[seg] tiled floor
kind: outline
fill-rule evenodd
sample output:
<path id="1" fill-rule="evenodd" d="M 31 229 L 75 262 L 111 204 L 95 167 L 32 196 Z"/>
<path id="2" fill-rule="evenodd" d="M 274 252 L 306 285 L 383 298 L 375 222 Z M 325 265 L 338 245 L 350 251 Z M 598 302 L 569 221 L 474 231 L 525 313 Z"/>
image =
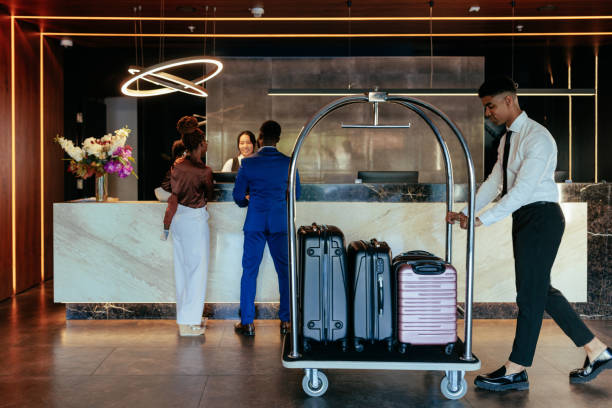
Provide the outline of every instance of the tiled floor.
<path id="1" fill-rule="evenodd" d="M 421 407 L 440 406 L 463 407 L 612 407 L 612 371 L 605 372 L 590 384 L 575 386 L 568 383 L 568 370 L 582 365 L 584 352 L 576 348 L 550 320 L 545 320 L 533 368 L 528 369 L 531 386 L 530 391 L 497 393 L 475 390 L 473 386 L 474 372 L 466 375 L 469 386 L 468 394 L 459 401 L 448 401 L 439 392 L 440 372 L 357 371 L 326 370 L 330 383 L 329 391 L 322 398 L 308 398 L 301 389 L 302 371 L 284 369 L 280 362 L 280 339 L 277 321 L 258 321 L 256 338 L 248 339 L 234 334 L 231 321 L 209 321 L 205 338 L 179 338 L 174 321 L 65 321 L 63 306 L 52 303 L 52 282 L 44 287 L 33 289 L 15 298 L 0 303 L 0 407 L 302 407 Z M 510 350 L 514 328 L 513 320 L 477 320 L 474 325 L 474 352 L 483 362 L 483 372 L 491 371 L 503 363 Z M 612 321 L 588 321 L 588 325 L 608 344 L 612 344 Z"/>

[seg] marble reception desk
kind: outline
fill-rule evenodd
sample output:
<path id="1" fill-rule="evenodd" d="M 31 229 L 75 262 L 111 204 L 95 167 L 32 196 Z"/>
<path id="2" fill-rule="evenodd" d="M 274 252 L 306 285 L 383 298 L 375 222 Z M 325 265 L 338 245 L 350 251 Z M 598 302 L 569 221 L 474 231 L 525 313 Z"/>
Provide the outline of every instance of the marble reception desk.
<path id="1" fill-rule="evenodd" d="M 67 318 L 174 318 L 174 282 L 172 262 L 172 240 L 160 241 L 162 219 L 166 204 L 157 202 L 115 202 L 111 203 L 72 202 L 54 204 L 54 294 L 56 302 L 67 303 Z M 444 253 L 444 185 L 357 185 L 304 185 L 302 200 L 298 202 L 296 214 L 299 225 L 315 222 L 336 225 L 344 231 L 346 241 L 375 238 L 389 242 L 393 254 L 412 249 L 425 249 L 440 255 Z M 237 318 L 243 237 L 242 226 L 246 212 L 228 200 L 232 184 L 220 184 L 218 188 L 218 201 L 209 203 L 211 242 L 206 314 L 219 318 Z M 552 284 L 564 292 L 569 301 L 578 304 L 582 312 L 593 314 L 610 313 L 597 308 L 596 302 L 589 302 L 591 291 L 587 284 L 606 285 L 610 279 L 607 265 L 598 266 L 587 246 L 590 204 L 579 199 L 585 185 L 561 185 L 563 210 L 566 217 L 566 229 L 553 270 Z M 505 317 L 513 314 L 512 303 L 515 297 L 511 234 L 511 218 L 490 226 L 476 229 L 475 291 L 476 317 Z M 277 278 L 267 248 L 258 279 L 258 318 L 274 318 L 278 300 Z M 459 302 L 464 298 L 465 262 L 465 232 L 455 226 L 453 263 L 459 271 Z M 457 202 L 465 198 L 465 186 L 457 186 L 455 193 Z M 609 222 L 609 211 L 598 221 Z M 598 290 L 609 297 L 609 289 Z M 458 210 L 464 203 L 456 203 Z"/>

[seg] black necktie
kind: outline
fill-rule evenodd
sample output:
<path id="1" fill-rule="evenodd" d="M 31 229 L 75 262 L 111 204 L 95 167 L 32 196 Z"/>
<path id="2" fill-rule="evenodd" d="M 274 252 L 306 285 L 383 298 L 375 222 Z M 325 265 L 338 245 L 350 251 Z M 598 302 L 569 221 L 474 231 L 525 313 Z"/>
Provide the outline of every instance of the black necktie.
<path id="1" fill-rule="evenodd" d="M 501 196 L 503 197 L 508 191 L 507 180 L 507 170 L 509 155 L 510 146 L 510 142 L 512 131 L 507 130 L 505 140 L 504 150 L 503 157 L 503 187 Z"/>

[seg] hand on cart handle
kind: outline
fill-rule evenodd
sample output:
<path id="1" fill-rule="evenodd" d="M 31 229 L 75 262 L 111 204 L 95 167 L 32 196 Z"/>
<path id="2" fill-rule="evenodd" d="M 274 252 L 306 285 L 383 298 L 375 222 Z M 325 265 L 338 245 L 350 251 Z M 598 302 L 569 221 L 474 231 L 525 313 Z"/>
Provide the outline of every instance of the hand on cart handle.
<path id="1" fill-rule="evenodd" d="M 457 221 L 459 221 L 461 229 L 467 229 L 468 223 L 468 217 L 464 214 L 461 212 L 448 212 L 446 218 L 447 223 L 453 224 Z M 474 225 L 477 227 L 482 225 L 482 223 L 478 217 L 476 217 Z"/>

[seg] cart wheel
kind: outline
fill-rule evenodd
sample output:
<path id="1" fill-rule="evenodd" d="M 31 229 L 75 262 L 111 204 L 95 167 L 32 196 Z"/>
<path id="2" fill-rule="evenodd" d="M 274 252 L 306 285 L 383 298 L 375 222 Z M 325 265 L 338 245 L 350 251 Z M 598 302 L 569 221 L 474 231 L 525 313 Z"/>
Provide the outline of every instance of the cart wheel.
<path id="1" fill-rule="evenodd" d="M 444 376 L 441 381 L 440 388 L 442 393 L 447 399 L 456 400 L 462 398 L 466 394 L 467 390 L 467 383 L 465 379 L 466 378 L 462 378 L 459 384 L 459 389 L 453 392 L 450 388 L 450 383 L 448 377 Z"/>
<path id="2" fill-rule="evenodd" d="M 450 355 L 451 355 L 454 349 L 455 343 L 450 343 L 446 345 L 445 350 L 445 354 Z"/>
<path id="3" fill-rule="evenodd" d="M 401 354 L 405 354 L 407 350 L 407 344 L 403 343 L 399 345 L 399 351 Z"/>
<path id="4" fill-rule="evenodd" d="M 312 397 L 319 397 L 325 394 L 328 388 L 329 383 L 327 378 L 325 374 L 321 371 L 317 371 L 318 381 L 319 379 L 319 384 L 318 388 L 313 388 L 311 384 L 307 375 L 304 375 L 302 382 L 302 386 L 305 393 Z"/>

